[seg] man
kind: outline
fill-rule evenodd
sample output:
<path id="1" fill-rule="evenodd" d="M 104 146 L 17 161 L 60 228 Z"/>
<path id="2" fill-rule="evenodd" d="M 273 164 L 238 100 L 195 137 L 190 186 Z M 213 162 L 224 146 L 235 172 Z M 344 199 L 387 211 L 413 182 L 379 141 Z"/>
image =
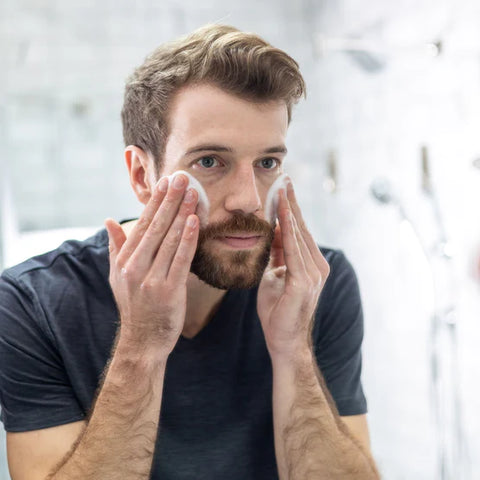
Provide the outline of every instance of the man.
<path id="1" fill-rule="evenodd" d="M 55 251 L 3 272 L 0 294 L 0 392 L 12 480 L 117 479 L 378 479 L 369 449 L 365 401 L 360 383 L 362 319 L 358 288 L 353 270 L 341 252 L 318 248 L 305 225 L 290 182 L 278 193 L 277 226 L 264 217 L 267 192 L 281 173 L 286 150 L 285 141 L 292 106 L 304 93 L 304 82 L 293 59 L 256 36 L 222 26 L 206 26 L 187 37 L 160 47 L 137 69 L 127 84 L 122 116 L 126 146 L 125 155 L 132 187 L 145 208 L 139 219 L 121 224 L 107 219 L 106 230 L 83 242 L 68 242 Z M 187 175 L 179 174 L 171 181 L 165 177 L 182 169 L 202 183 L 211 204 L 207 219 L 196 216 L 198 193 L 187 186 Z"/>

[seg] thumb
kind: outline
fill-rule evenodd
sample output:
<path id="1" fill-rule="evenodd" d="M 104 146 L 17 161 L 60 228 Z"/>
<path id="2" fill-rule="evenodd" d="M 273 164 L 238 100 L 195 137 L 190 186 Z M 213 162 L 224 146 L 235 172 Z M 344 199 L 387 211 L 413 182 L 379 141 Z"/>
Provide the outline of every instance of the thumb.
<path id="1" fill-rule="evenodd" d="M 109 240 L 109 245 L 110 259 L 114 260 L 126 240 L 126 236 L 124 231 L 120 224 L 111 218 L 107 218 L 104 222 L 107 232 Z"/>

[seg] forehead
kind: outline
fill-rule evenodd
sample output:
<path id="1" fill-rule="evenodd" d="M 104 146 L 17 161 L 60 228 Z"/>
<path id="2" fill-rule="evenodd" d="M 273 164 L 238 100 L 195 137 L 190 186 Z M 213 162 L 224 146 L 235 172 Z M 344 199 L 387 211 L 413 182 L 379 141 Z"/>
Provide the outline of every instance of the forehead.
<path id="1" fill-rule="evenodd" d="M 286 103 L 282 101 L 272 101 L 261 103 L 245 99 L 226 92 L 215 86 L 207 84 L 185 86 L 173 97 L 169 110 L 169 138 L 166 144 L 179 144 L 191 146 L 198 142 L 222 142 L 231 143 L 233 147 L 241 148 L 245 146 L 262 149 L 269 146 L 284 143 L 288 125 L 288 115 Z"/>

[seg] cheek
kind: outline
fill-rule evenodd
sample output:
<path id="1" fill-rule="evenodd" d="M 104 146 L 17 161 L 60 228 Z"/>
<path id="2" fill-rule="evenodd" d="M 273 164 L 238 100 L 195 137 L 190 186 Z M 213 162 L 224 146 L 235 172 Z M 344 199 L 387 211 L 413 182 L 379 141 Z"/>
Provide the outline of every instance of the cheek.
<path id="1" fill-rule="evenodd" d="M 277 178 L 268 191 L 265 201 L 264 207 L 265 215 L 265 219 L 272 224 L 276 224 L 275 223 L 277 217 L 278 197 L 278 193 L 280 189 L 285 188 L 288 177 L 286 174 L 284 174 Z"/>

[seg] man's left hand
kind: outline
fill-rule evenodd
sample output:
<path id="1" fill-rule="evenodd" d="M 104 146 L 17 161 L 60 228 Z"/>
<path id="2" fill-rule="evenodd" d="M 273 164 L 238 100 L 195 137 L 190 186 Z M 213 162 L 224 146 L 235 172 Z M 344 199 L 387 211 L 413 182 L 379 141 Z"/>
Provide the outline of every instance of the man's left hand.
<path id="1" fill-rule="evenodd" d="M 329 266 L 307 228 L 303 219 L 290 181 L 288 181 L 287 190 L 279 190 L 278 213 L 279 221 L 277 225 L 271 251 L 270 261 L 261 281 L 258 292 L 257 309 L 264 333 L 270 356 L 291 356 L 310 347 L 311 326 L 319 297 L 330 271 Z"/>

